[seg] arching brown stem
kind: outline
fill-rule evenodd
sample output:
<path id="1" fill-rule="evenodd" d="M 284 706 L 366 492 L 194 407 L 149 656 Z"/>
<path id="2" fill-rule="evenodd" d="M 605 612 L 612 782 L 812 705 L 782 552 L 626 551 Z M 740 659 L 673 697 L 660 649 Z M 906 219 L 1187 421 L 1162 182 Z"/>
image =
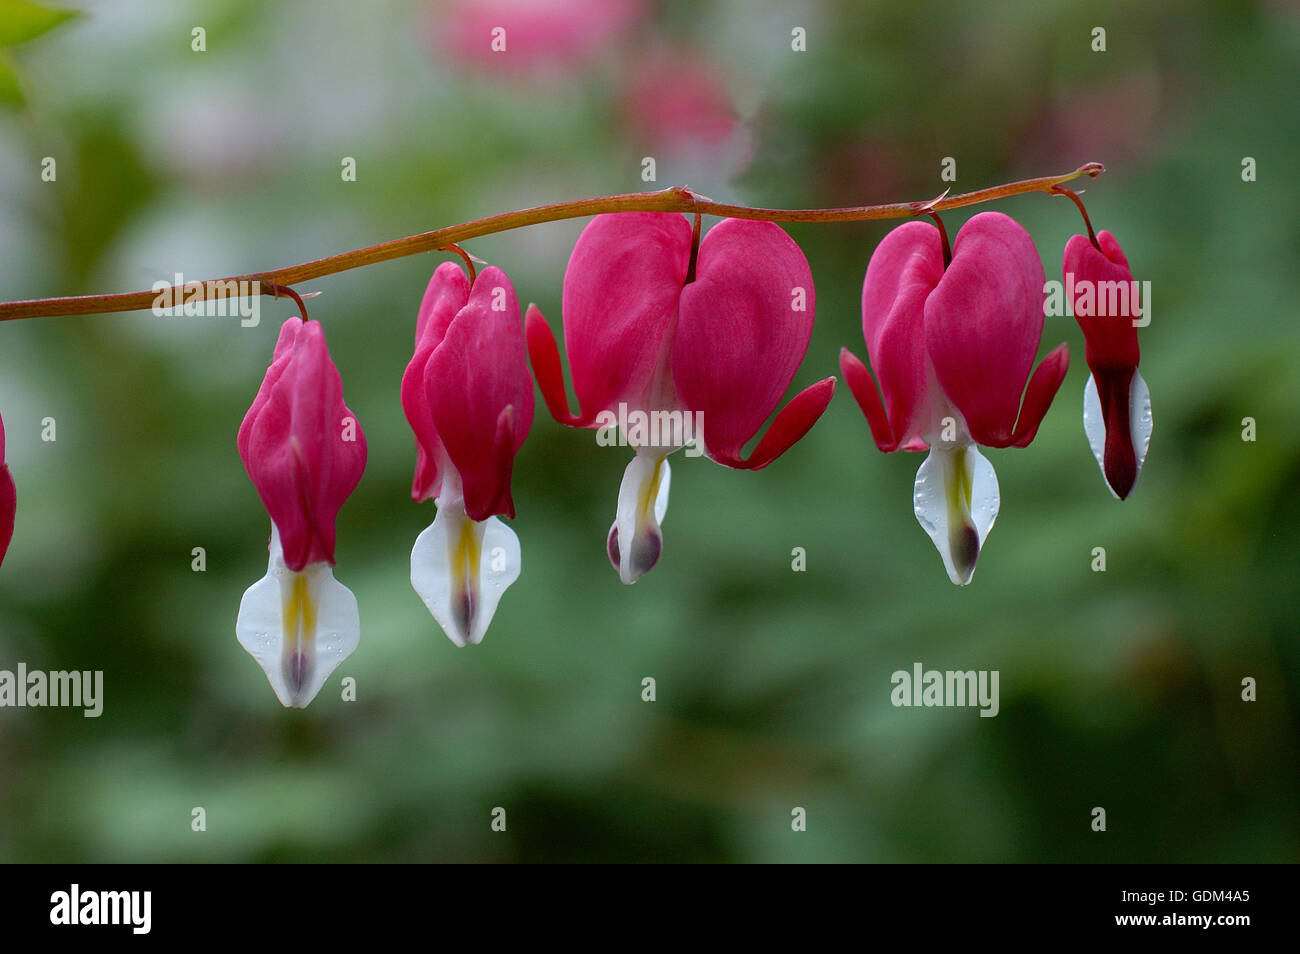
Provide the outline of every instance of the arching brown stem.
<path id="1" fill-rule="evenodd" d="M 765 209 L 724 204 L 707 200 L 680 186 L 654 192 L 625 194 L 572 201 L 512 212 L 397 239 L 285 268 L 183 285 L 186 302 L 233 297 L 231 283 L 258 281 L 262 294 L 277 296 L 292 285 L 355 268 L 453 246 L 473 238 L 537 224 L 608 213 L 631 212 L 674 212 L 786 223 L 831 223 L 906 218 L 923 211 L 942 211 L 1032 192 L 1054 192 L 1061 184 L 1083 176 L 1095 177 L 1105 170 L 1101 163 L 1090 162 L 1069 173 L 1022 180 L 928 202 L 902 202 L 854 207 L 796 210 Z M 0 321 L 39 317 L 103 314 L 152 308 L 159 292 L 151 290 L 129 293 L 35 299 L 0 303 Z"/>

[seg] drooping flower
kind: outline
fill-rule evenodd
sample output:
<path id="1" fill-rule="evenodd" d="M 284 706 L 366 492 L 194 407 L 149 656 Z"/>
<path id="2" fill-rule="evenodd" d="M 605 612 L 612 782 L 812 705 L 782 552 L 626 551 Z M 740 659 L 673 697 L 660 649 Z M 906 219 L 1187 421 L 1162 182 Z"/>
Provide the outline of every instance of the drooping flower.
<path id="1" fill-rule="evenodd" d="M 1083 421 L 1088 440 L 1110 490 L 1118 499 L 1125 500 L 1135 485 L 1147 453 L 1152 427 L 1150 394 L 1138 368 L 1140 356 L 1137 328 L 1147 323 L 1150 301 L 1144 302 L 1119 243 L 1106 229 L 1097 234 L 1095 244 L 1087 235 L 1075 234 L 1066 244 L 1063 256 L 1064 285 L 1070 292 L 1072 310 L 1086 340 L 1085 357 L 1091 373 L 1085 387 Z"/>
<path id="2" fill-rule="evenodd" d="M 2 565 L 12 538 L 16 511 L 16 494 L 15 485 L 6 462 L 5 449 L 5 432 L 3 420 L 0 417 L 0 565 Z"/>
<path id="3" fill-rule="evenodd" d="M 516 294 L 506 275 L 496 267 L 485 268 L 471 284 L 460 266 L 445 262 L 434 272 L 419 310 L 414 353 L 402 380 L 402 406 L 416 437 L 417 461 L 411 496 L 418 502 L 433 498 L 438 508 L 433 523 L 419 535 L 411 556 L 411 583 L 448 637 L 459 647 L 481 642 L 504 591 L 520 576 L 521 552 L 517 536 L 497 516 L 515 517 L 511 488 L 513 460 L 529 433 L 534 411 L 533 385 L 527 366 L 524 332 Z"/>
<path id="4" fill-rule="evenodd" d="M 567 267 L 563 292 L 564 338 L 580 409 L 569 413 L 556 340 L 540 310 L 530 306 L 526 321 L 530 357 L 542 394 L 552 415 L 561 423 L 611 434 L 617 424 L 621 440 L 635 450 L 619 492 L 616 516 L 607 538 L 608 555 L 623 582 L 632 583 L 656 564 L 662 549 L 660 526 L 667 508 L 670 473 L 667 455 L 688 445 L 726 467 L 754 470 L 767 466 L 804 435 L 824 411 L 833 393 L 834 377 L 809 386 L 786 404 L 747 459 L 741 451 L 777 406 L 806 352 L 814 319 L 815 298 L 811 271 L 801 249 L 774 223 L 725 219 L 706 233 L 694 257 L 692 227 L 678 214 L 626 213 L 598 216 L 583 230 Z"/>
<path id="5" fill-rule="evenodd" d="M 976 447 L 1025 447 L 1031 442 L 1068 368 L 1068 347 L 1063 344 L 1051 352 L 1030 376 L 1044 325 L 1044 271 L 1032 240 L 1022 227 L 1002 213 L 988 212 L 973 216 L 959 232 L 946 268 L 940 230 L 917 220 L 893 229 L 874 251 L 865 276 L 862 299 L 864 337 L 884 400 L 863 363 L 846 349 L 841 352 L 840 366 L 882 452 L 931 450 L 917 475 L 914 491 L 914 513 L 939 550 L 951 581 L 962 586 L 970 581 L 981 548 L 997 516 L 1000 500 L 995 471 Z"/>
<path id="6" fill-rule="evenodd" d="M 239 431 L 237 444 L 242 459 L 272 522 L 267 575 L 244 592 L 236 627 L 238 640 L 263 669 L 283 705 L 302 708 L 309 704 L 331 673 L 358 645 L 361 624 L 354 594 L 334 579 L 336 515 L 363 475 L 367 448 L 361 428 L 344 402 L 340 375 L 330 356 L 320 324 L 293 317 L 282 326 L 270 367 Z"/>

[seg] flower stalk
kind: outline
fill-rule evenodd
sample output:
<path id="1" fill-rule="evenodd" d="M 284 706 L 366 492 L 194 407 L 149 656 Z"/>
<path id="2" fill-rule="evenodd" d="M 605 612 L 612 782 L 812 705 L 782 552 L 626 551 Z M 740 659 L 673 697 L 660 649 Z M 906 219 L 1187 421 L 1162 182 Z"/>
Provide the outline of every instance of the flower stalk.
<path id="1" fill-rule="evenodd" d="M 179 290 L 187 303 L 232 297 L 238 282 L 259 282 L 263 294 L 280 298 L 289 286 L 364 266 L 452 247 L 471 239 L 548 222 L 619 212 L 672 212 L 784 223 L 828 223 L 910 218 L 922 211 L 938 212 L 1034 192 L 1054 193 L 1062 184 L 1084 176 L 1097 177 L 1105 168 L 1100 162 L 1089 162 L 1069 173 L 1021 180 L 927 202 L 900 202 L 854 207 L 795 210 L 755 208 L 713 202 L 681 186 L 650 192 L 597 197 L 515 211 L 402 238 L 284 268 L 223 279 L 188 283 Z M 113 313 L 151 309 L 160 293 L 153 290 L 128 293 L 34 299 L 0 303 L 0 321 L 30 318 Z"/>

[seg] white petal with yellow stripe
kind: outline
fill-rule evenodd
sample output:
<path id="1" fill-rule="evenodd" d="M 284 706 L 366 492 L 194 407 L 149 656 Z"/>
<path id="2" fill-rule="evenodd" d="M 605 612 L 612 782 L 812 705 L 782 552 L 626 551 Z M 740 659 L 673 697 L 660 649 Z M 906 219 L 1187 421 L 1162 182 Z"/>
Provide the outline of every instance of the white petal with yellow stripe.
<path id="1" fill-rule="evenodd" d="M 616 516 L 607 538 L 607 552 L 612 565 L 618 570 L 623 583 L 630 584 L 654 567 L 662 554 L 662 536 L 660 528 L 668 506 L 671 470 L 665 454 L 661 451 L 639 450 L 626 468 L 620 487 Z"/>
<path id="2" fill-rule="evenodd" d="M 411 555 L 411 583 L 448 638 L 459 648 L 481 642 L 504 592 L 519 576 L 521 569 L 521 550 L 516 534 L 495 515 L 480 523 L 468 518 L 460 494 L 447 494 L 448 503 L 439 505 L 433 523 L 418 536 Z"/>
<path id="3" fill-rule="evenodd" d="M 991 464 L 970 441 L 934 442 L 929 454 L 918 471 L 914 487 L 914 513 L 938 550 L 951 581 L 958 585 L 967 585 L 972 578 L 981 549 L 998 515 L 1000 498 L 996 474 Z"/>
<path id="4" fill-rule="evenodd" d="M 324 562 L 309 564 L 299 573 L 285 566 L 278 530 L 272 525 L 268 574 L 244 592 L 236 625 L 237 639 L 262 668 L 284 707 L 306 708 L 333 672 L 359 645 L 360 623 L 356 599 L 348 588 L 335 580 L 331 566 Z"/>

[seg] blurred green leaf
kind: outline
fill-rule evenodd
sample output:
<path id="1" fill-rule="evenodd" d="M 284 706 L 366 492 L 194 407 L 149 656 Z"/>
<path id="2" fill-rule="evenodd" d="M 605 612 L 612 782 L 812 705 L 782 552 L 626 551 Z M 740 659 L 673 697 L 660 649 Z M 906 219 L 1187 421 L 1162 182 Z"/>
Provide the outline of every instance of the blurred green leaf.
<path id="1" fill-rule="evenodd" d="M 0 48 L 14 46 L 45 34 L 67 20 L 80 15 L 76 11 L 42 5 L 22 0 L 0 0 Z"/>
<path id="2" fill-rule="evenodd" d="M 4 56 L 0 54 L 0 103 L 23 104 L 24 98 L 20 82 L 16 71 L 12 63 Z"/>

